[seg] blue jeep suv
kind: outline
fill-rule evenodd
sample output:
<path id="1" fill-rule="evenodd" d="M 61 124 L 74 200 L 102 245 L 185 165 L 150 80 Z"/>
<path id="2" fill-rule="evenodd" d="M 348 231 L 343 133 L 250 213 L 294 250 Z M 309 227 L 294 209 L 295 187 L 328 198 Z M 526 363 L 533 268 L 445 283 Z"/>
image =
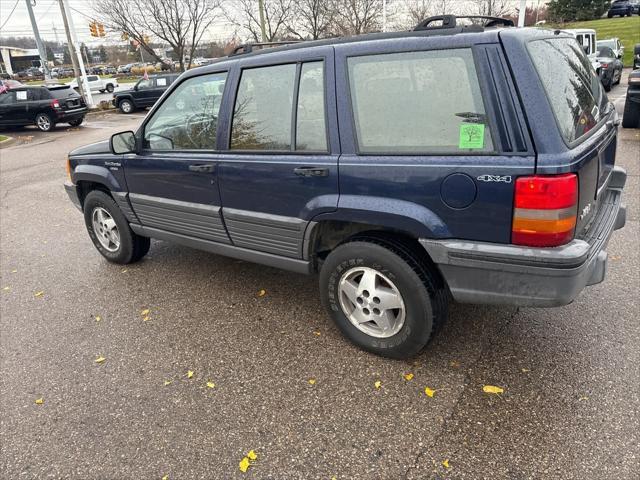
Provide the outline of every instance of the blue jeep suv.
<path id="1" fill-rule="evenodd" d="M 74 204 L 83 212 L 88 233 L 98 251 L 109 261 L 124 264 L 142 259 L 154 238 L 304 274 L 318 273 L 322 302 L 342 332 L 358 346 L 381 355 L 403 359 L 420 351 L 447 315 L 449 301 L 526 306 L 558 306 L 571 303 L 585 287 L 603 281 L 607 262 L 606 245 L 613 231 L 626 223 L 621 197 L 627 173 L 615 165 L 618 118 L 584 52 L 574 38 L 558 31 L 510 28 L 510 21 L 484 18 L 485 25 L 463 25 L 460 18 L 445 16 L 426 20 L 412 31 L 308 42 L 262 49 L 249 45 L 216 63 L 182 73 L 148 114 L 137 132 L 121 132 L 104 141 L 77 149 L 69 154 L 67 191 Z"/>

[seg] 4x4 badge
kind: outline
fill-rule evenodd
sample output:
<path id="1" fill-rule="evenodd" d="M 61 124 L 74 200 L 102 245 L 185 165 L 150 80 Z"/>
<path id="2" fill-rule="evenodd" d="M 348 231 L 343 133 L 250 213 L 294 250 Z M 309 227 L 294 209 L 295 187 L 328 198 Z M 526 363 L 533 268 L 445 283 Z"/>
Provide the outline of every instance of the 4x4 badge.
<path id="1" fill-rule="evenodd" d="M 511 183 L 513 177 L 509 176 L 492 175 L 484 174 L 486 175 L 481 175 L 477 177 L 478 182 L 479 181 L 488 182 L 496 182 Z"/>

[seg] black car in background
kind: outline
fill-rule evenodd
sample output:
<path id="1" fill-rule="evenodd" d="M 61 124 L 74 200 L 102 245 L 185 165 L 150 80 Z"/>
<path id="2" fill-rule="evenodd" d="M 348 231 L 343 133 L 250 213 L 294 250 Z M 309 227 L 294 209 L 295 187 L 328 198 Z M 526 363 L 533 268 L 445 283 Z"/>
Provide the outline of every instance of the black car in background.
<path id="1" fill-rule="evenodd" d="M 636 44 L 634 48 L 634 50 L 633 69 L 640 69 L 640 44 Z"/>
<path id="2" fill-rule="evenodd" d="M 169 86 L 178 78 L 179 74 L 164 74 L 162 75 L 153 75 L 146 79 L 142 79 L 137 82 L 132 89 L 121 91 L 114 93 L 113 103 L 115 107 L 119 108 L 121 112 L 127 114 L 131 113 L 137 109 L 149 107 L 155 104 L 155 103 Z"/>
<path id="3" fill-rule="evenodd" d="M 13 126 L 22 126 L 34 124 L 42 131 L 46 132 L 52 130 L 57 123 L 67 123 L 73 126 L 79 126 L 83 121 L 88 109 L 82 97 L 68 86 L 64 85 L 46 87 L 36 86 L 13 88 L 0 95 L 0 127 Z"/>
<path id="4" fill-rule="evenodd" d="M 614 16 L 619 16 L 623 17 L 626 16 L 630 16 L 634 13 L 635 7 L 636 2 L 628 0 L 614 0 L 611 5 L 609 9 L 607 14 L 608 18 L 612 18 Z"/>
<path id="5" fill-rule="evenodd" d="M 596 57 L 599 64 L 598 72 L 604 88 L 607 92 L 611 90 L 612 86 L 620 83 L 623 67 L 622 61 L 619 59 L 611 48 L 607 46 L 599 46 L 597 49 Z"/>
<path id="6" fill-rule="evenodd" d="M 622 125 L 625 128 L 640 128 L 640 70 L 633 70 L 628 77 L 628 86 L 623 114 Z"/>

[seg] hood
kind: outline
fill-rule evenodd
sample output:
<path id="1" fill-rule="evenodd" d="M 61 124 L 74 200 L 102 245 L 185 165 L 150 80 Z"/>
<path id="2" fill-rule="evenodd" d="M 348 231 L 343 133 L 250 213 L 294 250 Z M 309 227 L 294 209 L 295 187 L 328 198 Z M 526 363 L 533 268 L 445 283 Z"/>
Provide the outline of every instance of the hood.
<path id="1" fill-rule="evenodd" d="M 125 95 L 134 92 L 134 90 L 133 88 L 129 88 L 125 90 L 120 90 L 116 92 L 113 93 L 114 97 L 117 96 L 125 94 Z"/>
<path id="2" fill-rule="evenodd" d="M 92 154 L 97 154 L 110 153 L 110 149 L 109 140 L 102 141 L 79 147 L 73 150 L 68 154 L 71 156 L 83 155 Z"/>

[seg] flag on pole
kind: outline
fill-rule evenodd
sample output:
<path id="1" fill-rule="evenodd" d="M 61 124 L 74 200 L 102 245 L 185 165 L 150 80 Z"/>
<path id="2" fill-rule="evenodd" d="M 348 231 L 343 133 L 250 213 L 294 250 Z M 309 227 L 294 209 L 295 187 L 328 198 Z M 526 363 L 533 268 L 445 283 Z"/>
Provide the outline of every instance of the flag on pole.
<path id="1" fill-rule="evenodd" d="M 144 68 L 144 72 L 143 79 L 145 80 L 149 80 L 149 78 L 146 67 L 142 67 Z"/>

